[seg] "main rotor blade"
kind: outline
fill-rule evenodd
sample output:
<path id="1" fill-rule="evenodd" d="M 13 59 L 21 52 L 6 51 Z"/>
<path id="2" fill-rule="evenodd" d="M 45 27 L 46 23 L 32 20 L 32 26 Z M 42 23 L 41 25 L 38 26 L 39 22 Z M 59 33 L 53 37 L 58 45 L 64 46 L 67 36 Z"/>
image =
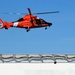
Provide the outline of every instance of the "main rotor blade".
<path id="1" fill-rule="evenodd" d="M 38 15 L 44 14 L 48 14 L 59 13 L 59 11 L 55 11 L 51 12 L 47 12 L 37 13 L 32 13 Z"/>
<path id="2" fill-rule="evenodd" d="M 13 15 L 11 14 L 19 15 L 23 15 L 28 13 L 2 13 L 4 14 L 8 14 Z"/>
<path id="3" fill-rule="evenodd" d="M 54 11 L 52 12 L 46 12 L 36 13 L 32 13 L 33 15 L 37 15 L 48 14 L 59 13 L 59 11 Z M 8 14 L 13 15 L 11 14 L 22 15 L 26 15 L 28 13 L 2 13 L 4 14 Z M 30 15 L 31 15 L 31 11 L 28 9 Z"/>

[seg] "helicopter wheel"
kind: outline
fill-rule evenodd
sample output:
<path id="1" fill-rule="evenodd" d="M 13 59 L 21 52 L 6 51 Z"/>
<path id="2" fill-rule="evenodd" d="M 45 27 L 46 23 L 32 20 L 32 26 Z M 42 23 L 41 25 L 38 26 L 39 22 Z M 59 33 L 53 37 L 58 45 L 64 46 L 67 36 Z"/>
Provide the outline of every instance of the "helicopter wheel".
<path id="1" fill-rule="evenodd" d="M 47 27 L 45 27 L 45 30 L 47 30 Z"/>
<path id="2" fill-rule="evenodd" d="M 28 30 L 30 29 L 26 30 L 28 32 L 31 30 Z"/>

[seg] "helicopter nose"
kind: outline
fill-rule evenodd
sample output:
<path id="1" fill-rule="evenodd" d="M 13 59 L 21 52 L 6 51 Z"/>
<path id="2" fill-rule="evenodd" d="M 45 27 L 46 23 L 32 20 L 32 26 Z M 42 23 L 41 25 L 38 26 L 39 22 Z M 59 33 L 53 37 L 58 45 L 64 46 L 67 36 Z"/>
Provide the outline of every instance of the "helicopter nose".
<path id="1" fill-rule="evenodd" d="M 51 23 L 47 23 L 49 27 L 53 24 Z"/>

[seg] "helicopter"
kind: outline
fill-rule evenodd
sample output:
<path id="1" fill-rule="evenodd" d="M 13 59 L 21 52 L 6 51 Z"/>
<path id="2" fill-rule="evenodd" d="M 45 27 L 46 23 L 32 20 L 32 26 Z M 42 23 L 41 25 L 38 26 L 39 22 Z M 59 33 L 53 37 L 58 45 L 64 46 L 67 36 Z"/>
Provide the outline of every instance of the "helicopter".
<path id="1" fill-rule="evenodd" d="M 26 29 L 27 32 L 31 30 L 30 29 L 34 28 L 38 28 L 45 27 L 46 30 L 49 25 L 49 27 L 53 25 L 51 24 L 53 23 L 47 22 L 41 18 L 36 17 L 38 16 L 32 15 L 34 14 L 45 14 L 58 13 L 60 11 L 48 12 L 38 13 L 34 13 L 32 14 L 30 8 L 28 8 L 28 11 L 29 13 L 25 15 L 21 18 L 16 21 L 12 22 L 2 21 L 1 17 L 0 20 L 0 29 L 4 29 L 2 28 L 9 29 L 11 27 L 22 28 Z M 17 14 L 15 13 L 13 13 L 13 14 Z M 25 13 L 20 13 L 23 14 Z M 6 14 L 7 14 L 7 13 L 6 12 Z M 11 14 L 12 14 L 12 13 L 11 13 Z"/>

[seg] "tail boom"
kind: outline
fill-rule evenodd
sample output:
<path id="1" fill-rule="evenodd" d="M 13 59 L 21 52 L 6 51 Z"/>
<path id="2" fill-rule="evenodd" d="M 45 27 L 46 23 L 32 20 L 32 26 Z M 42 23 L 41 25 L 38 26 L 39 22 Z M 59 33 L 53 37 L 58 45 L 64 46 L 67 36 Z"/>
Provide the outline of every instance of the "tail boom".
<path id="1" fill-rule="evenodd" d="M 10 22 L 3 22 L 1 18 L 0 20 L 0 29 L 4 29 L 3 28 L 7 29 L 13 26 L 11 25 L 14 23 Z"/>

